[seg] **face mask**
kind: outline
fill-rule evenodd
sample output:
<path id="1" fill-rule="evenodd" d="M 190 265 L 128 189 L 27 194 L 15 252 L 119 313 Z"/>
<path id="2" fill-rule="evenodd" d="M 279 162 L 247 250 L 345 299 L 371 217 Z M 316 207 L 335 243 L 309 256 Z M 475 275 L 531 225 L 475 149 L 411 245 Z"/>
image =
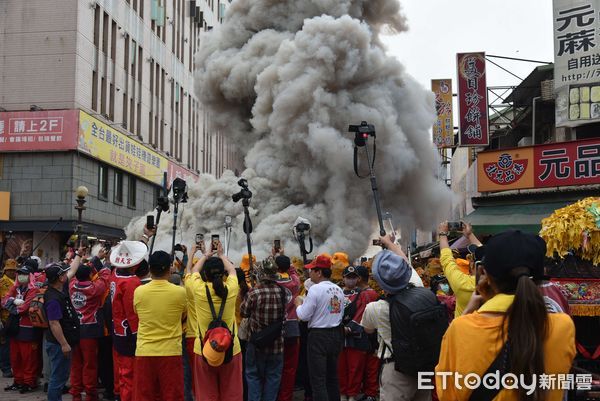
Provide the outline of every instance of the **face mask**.
<path id="1" fill-rule="evenodd" d="M 439 285 L 440 290 L 446 294 L 449 293 L 450 288 L 448 283 L 443 283 Z"/>
<path id="2" fill-rule="evenodd" d="M 344 281 L 346 286 L 352 288 L 354 288 L 356 285 L 358 281 L 358 278 L 345 278 Z"/>
<path id="3" fill-rule="evenodd" d="M 19 284 L 25 284 L 29 282 L 29 276 L 25 275 L 18 275 L 17 279 Z"/>

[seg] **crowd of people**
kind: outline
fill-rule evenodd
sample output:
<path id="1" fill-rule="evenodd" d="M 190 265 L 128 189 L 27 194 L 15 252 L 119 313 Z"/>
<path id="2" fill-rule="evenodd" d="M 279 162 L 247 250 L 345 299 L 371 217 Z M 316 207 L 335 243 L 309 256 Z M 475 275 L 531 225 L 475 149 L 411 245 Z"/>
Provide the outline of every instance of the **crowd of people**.
<path id="1" fill-rule="evenodd" d="M 575 353 L 575 332 L 566 301 L 544 281 L 545 242 L 539 237 L 514 230 L 493 236 L 483 246 L 467 223 L 461 232 L 471 244 L 464 262 L 450 250 L 447 222 L 438 227 L 440 254 L 419 274 L 392 235 L 379 238 L 383 249 L 372 259 L 350 264 L 347 253 L 321 254 L 305 265 L 301 259 L 287 257 L 283 248 L 273 248 L 271 257 L 259 262 L 245 255 L 238 268 L 227 258 L 219 241 L 177 247 L 184 252 L 174 257 L 161 250 L 148 255 L 148 243 L 156 231 L 146 228 L 140 241 L 123 241 L 111 248 L 101 248 L 94 256 L 85 246 L 67 252 L 63 261 L 42 266 L 38 257 L 26 255 L 5 261 L 0 284 L 2 303 L 0 349 L 1 374 L 15 379 L 4 391 L 25 393 L 37 390 L 43 376 L 49 401 L 61 400 L 68 391 L 74 400 L 116 399 L 123 401 L 240 400 L 291 401 L 296 389 L 303 388 L 305 400 L 325 401 L 424 400 L 501 400 L 563 400 L 561 389 L 535 389 L 532 396 L 523 388 L 473 389 L 446 383 L 443 372 L 476 373 L 480 375 L 493 371 L 526 376 L 569 373 Z M 423 386 L 422 372 L 432 372 L 431 386 Z"/>

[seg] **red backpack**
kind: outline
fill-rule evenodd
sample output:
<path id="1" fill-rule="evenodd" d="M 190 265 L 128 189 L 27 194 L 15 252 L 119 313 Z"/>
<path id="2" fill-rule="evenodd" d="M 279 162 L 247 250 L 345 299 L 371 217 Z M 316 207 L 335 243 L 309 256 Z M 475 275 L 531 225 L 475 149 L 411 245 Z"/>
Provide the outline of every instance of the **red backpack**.
<path id="1" fill-rule="evenodd" d="M 28 313 L 33 327 L 42 328 L 48 328 L 48 321 L 44 307 L 44 295 L 47 289 L 46 287 L 42 287 L 32 300 L 29 307 Z"/>

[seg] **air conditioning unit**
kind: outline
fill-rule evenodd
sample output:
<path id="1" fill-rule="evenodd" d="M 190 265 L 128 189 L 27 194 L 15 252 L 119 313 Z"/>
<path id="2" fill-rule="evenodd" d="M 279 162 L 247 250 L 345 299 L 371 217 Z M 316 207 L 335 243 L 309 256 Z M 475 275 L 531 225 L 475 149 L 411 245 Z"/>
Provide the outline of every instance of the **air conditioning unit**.
<path id="1" fill-rule="evenodd" d="M 542 101 L 549 101 L 554 99 L 554 80 L 552 79 L 550 80 L 546 80 L 541 82 L 541 97 Z"/>
<path id="2" fill-rule="evenodd" d="M 523 137 L 518 143 L 518 147 L 527 147 L 532 145 L 532 138 L 529 136 L 525 137 Z"/>

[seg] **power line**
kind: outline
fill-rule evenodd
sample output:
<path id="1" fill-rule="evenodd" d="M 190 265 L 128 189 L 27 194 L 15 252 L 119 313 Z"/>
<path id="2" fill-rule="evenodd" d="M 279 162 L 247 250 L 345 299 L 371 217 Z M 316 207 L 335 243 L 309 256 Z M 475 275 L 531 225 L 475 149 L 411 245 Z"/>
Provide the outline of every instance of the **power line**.
<path id="1" fill-rule="evenodd" d="M 541 61 L 535 60 L 518 58 L 503 56 L 492 55 L 486 54 L 486 58 L 488 57 L 495 58 L 511 60 L 518 61 L 528 62 L 549 65 L 553 63 L 551 62 Z"/>
<path id="2" fill-rule="evenodd" d="M 485 56 L 486 60 L 488 61 L 499 68 L 506 72 L 515 77 L 521 81 L 523 81 L 523 78 L 521 78 L 507 69 L 492 61 L 488 59 L 488 56 Z"/>

